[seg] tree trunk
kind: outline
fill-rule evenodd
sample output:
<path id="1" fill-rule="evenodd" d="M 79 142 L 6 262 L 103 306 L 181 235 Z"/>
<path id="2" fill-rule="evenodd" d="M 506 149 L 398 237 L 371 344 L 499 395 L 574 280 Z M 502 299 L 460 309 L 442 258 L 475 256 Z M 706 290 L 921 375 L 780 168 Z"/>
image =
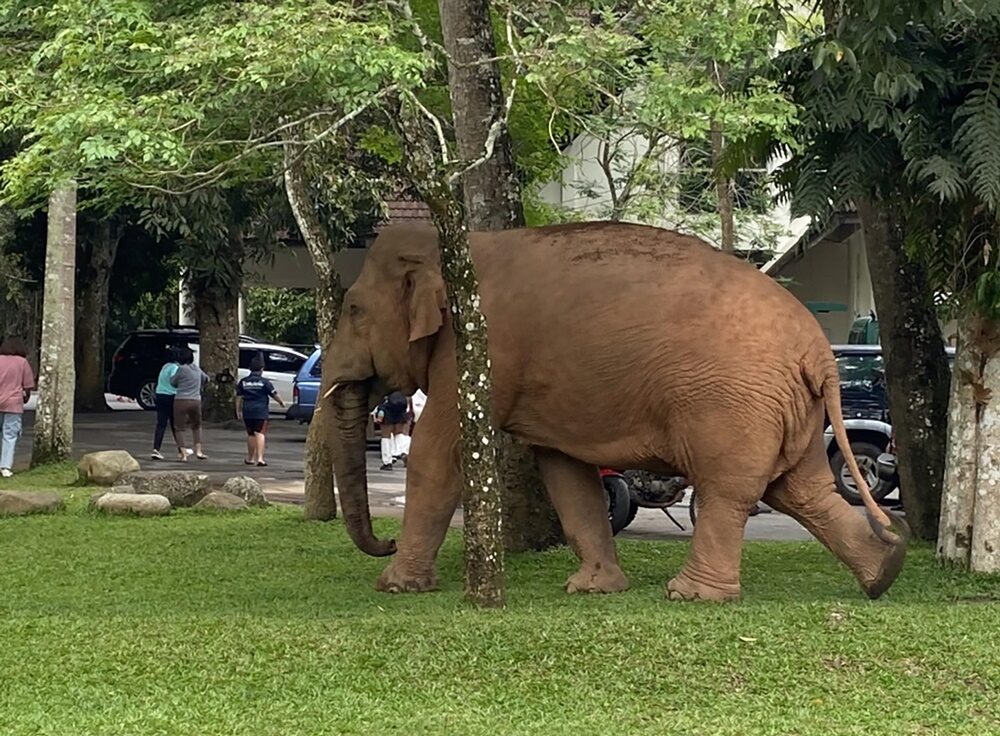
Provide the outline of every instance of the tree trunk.
<path id="1" fill-rule="evenodd" d="M 861 199 L 857 204 L 864 232 L 868 261 L 877 308 L 891 419 L 896 437 L 901 496 L 909 525 L 917 539 L 935 540 L 938 532 L 947 435 L 942 429 L 947 423 L 950 374 L 941 332 L 925 270 L 905 254 L 902 232 L 894 216 L 879 203 Z"/>
<path id="2" fill-rule="evenodd" d="M 508 127 L 504 122 L 505 106 L 499 66 L 494 60 L 496 52 L 488 1 L 484 0 L 439 0 L 444 45 L 449 56 L 449 81 L 457 146 L 460 159 L 467 164 L 487 158 L 461 176 L 467 227 L 472 231 L 495 231 L 525 226 L 523 206 Z M 497 437 L 500 474 L 504 496 L 505 546 L 508 551 L 542 550 L 563 542 L 561 526 L 542 483 L 532 450 L 502 431 Z"/>
<path id="3" fill-rule="evenodd" d="M 720 247 L 724 252 L 735 253 L 734 205 L 731 179 L 722 171 L 722 160 L 724 145 L 723 133 L 720 121 L 712 120 L 710 124 L 710 134 L 711 156 L 717 199 L 717 206 L 720 219 L 721 233 Z"/>
<path id="4" fill-rule="evenodd" d="M 973 572 L 986 573 L 1000 573 L 1000 363 L 998 326 L 995 322 L 990 324 L 988 335 L 991 345 L 980 345 L 982 373 L 978 425 L 977 469 L 974 504 L 974 516 L 969 567 Z"/>
<path id="5" fill-rule="evenodd" d="M 978 413 L 972 381 L 968 379 L 979 375 L 980 363 L 976 337 L 979 331 L 980 316 L 972 314 L 961 316 L 958 321 L 958 339 L 951 387 L 947 428 L 947 447 L 937 551 L 939 560 L 965 569 L 969 566 L 975 508 L 975 496 L 978 464 Z"/>
<path id="6" fill-rule="evenodd" d="M 503 524 L 503 502 L 498 471 L 496 438 L 488 401 L 492 392 L 486 322 L 479 308 L 478 281 L 469 250 L 468 230 L 458 196 L 442 176 L 421 112 L 404 99 L 398 119 L 398 126 L 407 148 L 406 168 L 411 180 L 429 206 L 439 233 L 443 277 L 445 281 L 456 353 L 461 465 L 463 494 L 465 558 L 465 592 L 467 600 L 481 607 L 502 607 L 505 603 Z"/>
<path id="7" fill-rule="evenodd" d="M 335 268 L 335 257 L 341 248 L 330 239 L 316 216 L 316 210 L 309 196 L 302 159 L 296 160 L 290 145 L 285 144 L 285 185 L 288 201 L 312 260 L 317 277 L 318 286 L 316 292 L 317 332 L 323 355 L 329 355 L 344 296 L 344 290 Z M 332 383 L 328 369 L 324 366 L 314 414 L 307 436 L 305 454 L 305 491 L 306 501 L 304 515 L 307 520 L 327 521 L 336 517 L 336 508 L 333 457 L 329 442 L 333 429 L 332 424 L 333 414 L 323 399 Z"/>
<path id="8" fill-rule="evenodd" d="M 947 463 L 943 496 L 938 555 L 943 562 L 984 573 L 1000 572 L 1000 438 L 1000 329 L 999 323 L 975 312 L 959 317 L 959 338 L 950 403 Z"/>
<path id="9" fill-rule="evenodd" d="M 199 333 L 200 366 L 210 378 L 203 392 L 202 405 L 204 421 L 221 423 L 236 419 L 235 390 L 239 360 L 239 301 L 240 285 L 213 283 L 191 283 L 195 304 L 195 318 Z M 242 262 L 244 250 L 241 227 L 231 224 L 228 235 L 229 256 Z"/>
<path id="10" fill-rule="evenodd" d="M 43 312 L 42 343 L 38 385 L 39 400 L 36 412 L 31 467 L 71 458 L 73 438 L 73 403 L 75 383 L 74 348 L 74 333 L 76 230 L 76 183 L 70 182 L 53 191 L 49 201 Z"/>
<path id="11" fill-rule="evenodd" d="M 105 395 L 105 336 L 109 310 L 108 296 L 110 278 L 121 235 L 119 228 L 113 226 L 110 220 L 105 220 L 98 225 L 86 251 L 85 260 L 80 275 L 80 294 L 77 319 L 76 362 L 77 367 L 76 408 L 82 412 L 102 412 L 107 410 Z"/>

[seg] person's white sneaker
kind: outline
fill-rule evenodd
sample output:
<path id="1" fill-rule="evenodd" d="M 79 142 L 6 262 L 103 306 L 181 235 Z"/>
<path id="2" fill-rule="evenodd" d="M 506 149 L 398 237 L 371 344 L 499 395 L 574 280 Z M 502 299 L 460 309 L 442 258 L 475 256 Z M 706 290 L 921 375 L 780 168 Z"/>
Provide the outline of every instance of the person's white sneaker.
<path id="1" fill-rule="evenodd" d="M 154 460 L 164 460 L 164 457 L 160 451 L 154 449 L 151 454 L 151 458 Z"/>
<path id="2" fill-rule="evenodd" d="M 10 469 L 4 468 L 0 470 L 0 477 L 9 478 L 13 477 L 13 473 Z"/>

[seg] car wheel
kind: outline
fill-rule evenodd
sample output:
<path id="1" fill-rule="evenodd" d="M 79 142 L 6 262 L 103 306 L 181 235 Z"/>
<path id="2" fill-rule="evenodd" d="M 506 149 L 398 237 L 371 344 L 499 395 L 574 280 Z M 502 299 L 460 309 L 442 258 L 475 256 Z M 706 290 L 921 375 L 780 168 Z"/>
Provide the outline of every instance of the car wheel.
<path id="1" fill-rule="evenodd" d="M 619 476 L 606 476 L 602 479 L 608 500 L 608 515 L 612 530 L 615 535 L 628 526 L 634 514 L 630 517 L 632 503 L 627 482 Z"/>
<path id="2" fill-rule="evenodd" d="M 877 473 L 877 467 L 878 457 L 884 450 L 868 442 L 851 442 L 851 449 L 876 501 L 882 501 L 892 490 L 891 484 L 885 482 L 879 479 Z M 862 500 L 843 454 L 839 450 L 834 453 L 830 461 L 837 489 L 842 496 L 851 503 L 860 504 Z"/>
<path id="3" fill-rule="evenodd" d="M 141 386 L 137 399 L 138 403 L 144 410 L 151 411 L 156 410 L 156 382 L 150 381 Z"/>

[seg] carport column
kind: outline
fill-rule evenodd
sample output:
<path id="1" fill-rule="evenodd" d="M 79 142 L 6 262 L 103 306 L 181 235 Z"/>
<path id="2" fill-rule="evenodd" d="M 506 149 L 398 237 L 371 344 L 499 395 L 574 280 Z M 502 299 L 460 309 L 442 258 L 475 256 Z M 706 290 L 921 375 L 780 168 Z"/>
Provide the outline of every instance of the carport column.
<path id="1" fill-rule="evenodd" d="M 238 327 L 240 334 L 245 334 L 246 312 L 245 303 L 243 294 L 240 294 L 238 301 Z"/>

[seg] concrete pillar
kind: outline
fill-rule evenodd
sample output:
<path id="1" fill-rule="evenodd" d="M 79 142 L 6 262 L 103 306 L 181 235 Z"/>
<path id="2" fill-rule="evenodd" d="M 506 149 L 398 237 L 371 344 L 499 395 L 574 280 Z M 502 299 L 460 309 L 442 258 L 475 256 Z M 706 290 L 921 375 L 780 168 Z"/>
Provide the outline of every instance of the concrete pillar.
<path id="1" fill-rule="evenodd" d="M 245 302 L 243 294 L 240 294 L 238 301 L 238 327 L 240 334 L 245 334 L 246 314 Z"/>

